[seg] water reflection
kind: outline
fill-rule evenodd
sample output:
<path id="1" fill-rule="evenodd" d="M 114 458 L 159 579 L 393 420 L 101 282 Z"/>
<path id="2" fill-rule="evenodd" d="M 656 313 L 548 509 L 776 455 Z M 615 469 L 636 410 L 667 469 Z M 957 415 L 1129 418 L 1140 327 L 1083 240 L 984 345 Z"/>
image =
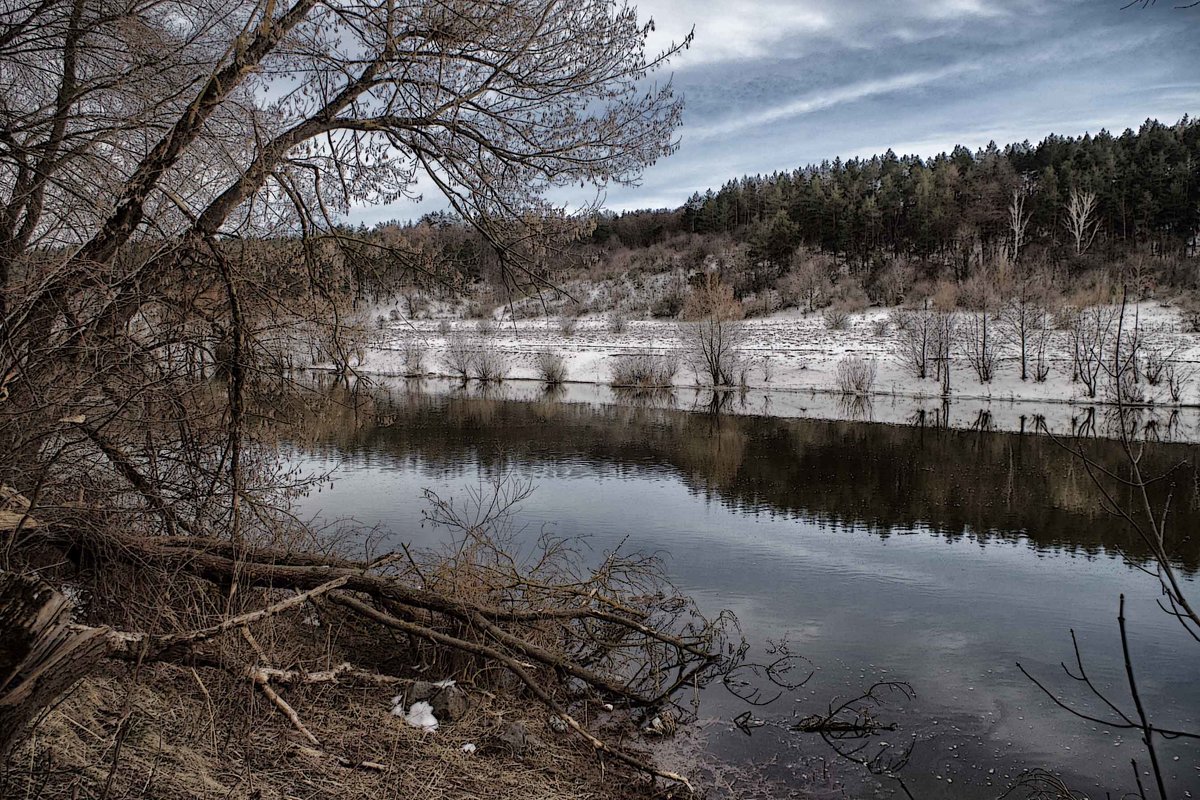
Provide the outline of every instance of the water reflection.
<path id="1" fill-rule="evenodd" d="M 1092 675 L 1118 687 L 1123 675 L 1114 617 L 1117 593 L 1126 592 L 1140 634 L 1139 674 L 1148 703 L 1179 727 L 1200 725 L 1194 660 L 1178 648 L 1178 627 L 1157 608 L 1154 581 L 1120 563 L 1119 554 L 1141 555 L 1122 526 L 1100 510 L 1091 480 L 1076 458 L 1048 437 L 988 432 L 995 418 L 979 416 L 973 429 L 946 428 L 947 413 L 935 406 L 909 426 L 752 417 L 737 413 L 742 393 L 681 392 L 679 396 L 634 397 L 619 405 L 558 402 L 536 391 L 529 402 L 469 387 L 438 396 L 412 391 L 335 391 L 306 407 L 314 415 L 303 429 L 303 450 L 346 463 L 333 492 L 311 499 L 309 510 L 379 522 L 400 542 L 435 535 L 420 525 L 419 490 L 430 485 L 450 495 L 479 477 L 515 469 L 539 484 L 522 518 L 529 531 L 586 536 L 597 553 L 620 544 L 667 556 L 672 578 L 708 610 L 732 609 L 753 642 L 787 640 L 815 665 L 813 682 L 765 713 L 777 719 L 748 738 L 729 722 L 745 709 L 707 701 L 705 713 L 725 721 L 708 729 L 711 749 L 724 757 L 774 763 L 792 784 L 809 788 L 827 769 L 828 750 L 787 730 L 798 717 L 823 711 L 832 696 L 852 697 L 877 681 L 911 681 L 918 697 L 892 710 L 903 726 L 889 746 L 918 739 L 911 768 L 918 797 L 992 798 L 1025 766 L 1061 767 L 1079 788 L 1127 787 L 1134 740 L 1082 727 L 1048 702 L 1013 667 L 1018 660 L 1045 677 L 1071 656 L 1069 628 L 1078 631 Z M 1155 491 L 1174 491 L 1172 530 L 1183 535 L 1200 521 L 1196 470 L 1189 466 Z M 1152 473 L 1187 459 L 1193 448 L 1172 443 L 1146 446 L 1142 465 Z M 1197 789 L 1195 753 L 1174 742 L 1175 787 Z M 1116 441 L 1082 442 L 1090 458 L 1119 471 L 1123 456 Z M 1173 555 L 1189 572 L 1197 569 L 1197 542 L 1180 535 Z M 850 796 L 873 797 L 876 787 L 857 782 Z M 837 781 L 850 777 L 834 766 Z"/>
<path id="2" fill-rule="evenodd" d="M 632 392 L 621 406 L 563 404 L 547 393 L 536 402 L 506 400 L 495 386 L 469 387 L 439 398 L 406 387 L 404 392 L 377 390 L 352 396 L 343 389 L 341 400 L 322 412 L 314 445 L 343 452 L 390 453 L 448 467 L 477 460 L 497 466 L 515 460 L 551 463 L 586 462 L 602 470 L 618 465 L 654 465 L 674 471 L 691 490 L 735 509 L 756 509 L 849 527 L 864 526 L 888 536 L 899 530 L 927 529 L 951 539 L 1018 541 L 1036 549 L 1144 557 L 1145 549 L 1099 508 L 1091 478 L 1064 445 L 1042 436 L 993 433 L 991 414 L 982 410 L 970 430 L 947 429 L 938 409 L 914 415 L 912 427 L 765 418 L 720 413 L 737 399 L 736 392 L 696 392 L 689 405 L 706 414 L 674 409 L 675 395 L 661 392 Z M 1200 486 L 1194 465 L 1185 465 L 1155 488 L 1160 500 L 1173 491 L 1171 515 L 1176 557 L 1189 572 L 1200 566 L 1200 538 L 1181 535 L 1200 524 Z M 1159 474 L 1190 460 L 1192 446 L 1163 443 L 1147 445 L 1142 467 L 1147 474 Z M 1092 440 L 1077 444 L 1096 462 L 1119 473 L 1125 460 L 1118 441 Z M 848 397 L 847 415 L 870 420 L 872 404 Z M 1081 430 L 1095 426 L 1094 414 L 1084 414 Z M 1131 424 L 1146 424 L 1133 414 Z"/>

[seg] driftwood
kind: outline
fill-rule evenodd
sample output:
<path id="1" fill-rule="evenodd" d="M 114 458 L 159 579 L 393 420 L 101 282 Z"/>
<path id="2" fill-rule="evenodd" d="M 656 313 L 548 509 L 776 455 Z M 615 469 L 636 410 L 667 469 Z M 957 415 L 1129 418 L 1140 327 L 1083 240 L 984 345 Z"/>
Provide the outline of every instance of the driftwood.
<path id="1" fill-rule="evenodd" d="M 672 612 L 660 620 L 585 582 L 556 588 L 507 574 L 505 589 L 527 591 L 528 600 L 519 603 L 469 599 L 425 588 L 410 576 L 378 569 L 387 561 L 359 562 L 334 556 L 242 546 L 203 537 L 141 537 L 108 533 L 101 536 L 73 526 L 42 529 L 43 539 L 93 554 L 97 561 L 190 576 L 222 586 L 290 592 L 284 599 L 194 630 L 163 635 L 71 624 L 66 599 L 44 586 L 0 571 L 0 582 L 16 599 L 7 604 L 20 612 L 0 617 L 0 633 L 6 656 L 10 642 L 30 641 L 29 653 L 0 659 L 0 678 L 9 672 L 32 675 L 34 679 L 0 684 L 0 702 L 8 702 L 14 711 L 0 718 L 9 746 L 24 726 L 106 656 L 136 662 L 164 662 L 221 669 L 254 683 L 311 746 L 320 747 L 319 737 L 306 727 L 300 714 L 271 685 L 349 682 L 382 686 L 406 681 L 344 664 L 317 673 L 276 669 L 257 646 L 258 664 L 230 664 L 211 654 L 210 641 L 238 630 L 254 645 L 248 626 L 322 597 L 361 619 L 491 663 L 509 672 L 532 695 L 596 750 L 639 771 L 689 787 L 688 780 L 600 739 L 567 713 L 545 682 L 549 676 L 569 676 L 626 707 L 656 707 L 668 702 L 680 687 L 703 683 L 722 666 L 720 624 L 691 620 L 672 628 Z M 628 679 L 598 659 L 637 657 L 645 659 Z M 36 634 L 20 636 L 22 617 Z M 547 646 L 554 636 L 569 637 L 558 646 Z"/>
<path id="2" fill-rule="evenodd" d="M 897 729 L 896 723 L 882 723 L 871 718 L 867 718 L 860 721 L 849 721 L 834 719 L 824 715 L 813 715 L 801 719 L 792 725 L 791 729 L 798 732 L 815 733 L 835 733 L 856 734 L 866 736 L 882 731 L 893 731 Z"/>
<path id="3" fill-rule="evenodd" d="M 108 651 L 110 631 L 104 628 L 80 629 L 70 623 L 71 604 L 65 597 L 38 579 L 0 571 L 0 759 L 5 758 L 33 720 L 77 681 L 91 672 Z"/>

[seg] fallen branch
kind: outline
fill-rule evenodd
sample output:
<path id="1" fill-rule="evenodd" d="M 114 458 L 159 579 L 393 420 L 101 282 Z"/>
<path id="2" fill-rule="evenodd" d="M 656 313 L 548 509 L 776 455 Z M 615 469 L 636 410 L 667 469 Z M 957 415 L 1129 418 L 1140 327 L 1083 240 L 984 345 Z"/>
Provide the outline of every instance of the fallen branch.
<path id="1" fill-rule="evenodd" d="M 303 723 L 298 714 L 271 686 L 268 676 L 259 669 L 252 668 L 249 675 L 253 681 L 263 693 L 289 720 L 296 729 L 315 746 L 320 746 L 320 742 Z"/>

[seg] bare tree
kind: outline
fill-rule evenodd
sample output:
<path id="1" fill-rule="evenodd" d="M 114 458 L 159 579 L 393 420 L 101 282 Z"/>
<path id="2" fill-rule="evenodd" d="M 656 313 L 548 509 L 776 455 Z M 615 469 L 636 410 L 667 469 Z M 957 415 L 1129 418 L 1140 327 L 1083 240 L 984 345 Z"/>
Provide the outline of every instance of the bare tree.
<path id="1" fill-rule="evenodd" d="M 1008 259 L 1014 264 L 1019 263 L 1019 258 L 1026 239 L 1026 232 L 1031 216 L 1031 212 L 1026 212 L 1025 207 L 1027 192 L 1024 187 L 1013 188 L 1008 209 L 1009 223 L 1011 238 L 1011 249 L 1008 253 Z"/>
<path id="2" fill-rule="evenodd" d="M 898 324 L 898 357 L 901 363 L 915 378 L 923 380 L 929 376 L 929 363 L 938 355 L 935 351 L 936 328 L 939 313 L 929 308 L 927 302 L 926 307 L 915 311 L 903 312 L 903 324 Z"/>
<path id="3" fill-rule="evenodd" d="M 1092 306 L 1076 312 L 1072 320 L 1070 330 L 1073 370 L 1073 377 L 1083 383 L 1087 398 L 1095 398 L 1100 387 L 1100 379 L 1109 345 L 1119 313 L 1105 306 Z"/>
<path id="4" fill-rule="evenodd" d="M 962 327 L 964 338 L 962 347 L 964 356 L 981 383 L 989 383 L 995 375 L 997 362 L 999 358 L 1000 344 L 993 325 L 989 322 L 990 314 L 985 310 L 977 312 L 971 312 L 966 315 L 966 320 Z"/>
<path id="5" fill-rule="evenodd" d="M 1065 207 L 1066 215 L 1062 222 L 1073 239 L 1076 256 L 1081 256 L 1089 249 L 1099 232 L 1100 220 L 1097 214 L 1097 199 L 1095 193 L 1074 188 Z"/>
<path id="6" fill-rule="evenodd" d="M 937 312 L 933 330 L 932 349 L 933 357 L 936 367 L 935 377 L 941 382 L 943 396 L 949 396 L 951 392 L 951 371 L 952 361 L 951 356 L 956 337 L 960 328 L 960 321 L 958 315 L 951 311 Z"/>
<path id="7" fill-rule="evenodd" d="M 816 254 L 801 249 L 792 255 L 790 271 L 778 281 L 778 286 L 786 299 L 799 305 L 807 312 L 811 313 L 829 302 L 833 292 L 833 284 L 831 278 L 833 267 L 827 256 Z"/>
<path id="8" fill-rule="evenodd" d="M 731 386 L 738 382 L 740 361 L 740 349 L 744 336 L 741 305 L 733 296 L 732 288 L 720 281 L 715 272 L 705 274 L 702 284 L 694 289 L 685 302 L 683 316 L 691 321 L 683 323 L 682 333 L 694 371 L 712 386 Z"/>
<path id="9" fill-rule="evenodd" d="M 1159 607 L 1182 627 L 1186 646 L 1200 642 L 1200 615 L 1172 556 L 1172 537 L 1168 524 L 1176 467 L 1159 474 L 1147 474 L 1142 463 L 1145 448 L 1132 437 L 1135 426 L 1120 377 L 1131 369 L 1129 354 L 1137 348 L 1126 343 L 1126 306 L 1124 301 L 1116 314 L 1110 365 L 1105 368 L 1109 375 L 1116 376 L 1113 400 L 1116 404 L 1117 430 L 1126 468 L 1118 472 L 1096 462 L 1084 451 L 1070 447 L 1099 493 L 1102 509 L 1125 523 L 1135 538 L 1151 554 L 1148 563 L 1140 556 L 1125 555 L 1131 566 L 1155 578 L 1161 591 Z M 1143 772 L 1153 778 L 1154 796 L 1166 800 L 1170 795 L 1166 781 L 1168 773 L 1160 762 L 1157 742 L 1180 739 L 1200 740 L 1200 731 L 1167 727 L 1154 720 L 1139 689 L 1134 654 L 1128 630 L 1124 593 L 1119 596 L 1117 618 L 1128 701 L 1123 702 L 1112 694 L 1111 684 L 1098 682 L 1088 673 L 1075 633 L 1072 629 L 1073 665 L 1061 664 L 1067 677 L 1086 688 L 1099 703 L 1098 710 L 1069 702 L 1018 663 L 1018 668 L 1056 705 L 1078 718 L 1107 729 L 1124 730 L 1138 734 L 1146 752 L 1149 769 L 1140 768 L 1137 759 L 1131 759 L 1137 797 L 1146 800 L 1150 796 L 1142 780 Z M 1152 500 L 1151 487 L 1165 484 L 1170 488 L 1161 504 Z"/>
<path id="10" fill-rule="evenodd" d="M 582 231 L 588 214 L 571 212 L 546 199 L 558 187 L 633 182 L 646 166 L 673 151 L 682 108 L 669 83 L 654 86 L 650 77 L 679 47 L 647 55 L 649 27 L 627 6 L 603 0 L 417 0 L 263 1 L 251 0 L 37 0 L 0 2 L 0 385 L 0 486 L 29 500 L 0 554 L 0 583 L 35 568 L 54 579 L 54 565 L 81 551 L 97 563 L 110 627 L 98 628 L 110 656 L 168 660 L 181 649 L 158 646 L 184 634 L 185 644 L 245 626 L 246 615 L 278 607 L 280 590 L 317 591 L 361 622 L 497 665 L 598 749 L 640 769 L 653 767 L 602 742 L 564 712 L 553 687 L 561 658 L 531 642 L 561 642 L 575 655 L 590 650 L 561 638 L 521 624 L 510 580 L 481 613 L 451 587 L 429 588 L 426 569 L 322 556 L 329 548 L 289 514 L 289 492 L 303 490 L 281 458 L 268 418 L 303 414 L 320 399 L 281 379 L 277 367 L 311 344 L 345 374 L 361 359 L 356 339 L 373 273 L 402 266 L 407 282 L 444 267 L 414 243 L 361 236 L 339 221 L 351 207 L 398 202 L 427 185 L 478 233 L 506 282 L 545 285 L 557 243 Z M 587 583 L 570 569 L 544 577 L 559 589 L 530 588 L 530 620 L 566 620 L 541 600 Z M 650 642 L 665 621 L 614 599 Z M 661 667 L 682 661 L 651 656 L 652 669 L 631 671 L 668 689 L 676 682 Z M 212 665 L 235 675 L 263 675 L 268 665 L 254 661 Z M 678 641 L 708 667 L 717 641 Z M 344 374 L 347 406 L 366 394 Z M 50 559 L 35 560 L 28 532 L 38 522 L 37 548 Z M 459 563 L 479 576 L 502 566 Z M 285 713 L 267 679 L 254 682 Z M 129 641 L 152 645 L 133 656 Z M 587 668 L 570 656 L 559 666 Z"/>
<path id="11" fill-rule="evenodd" d="M 1006 282 L 1001 288 L 1000 309 L 998 317 L 1000 333 L 1005 342 L 1015 350 L 1018 358 L 1021 380 L 1027 380 L 1031 349 L 1044 354 L 1044 346 L 1037 351 L 1037 337 L 1048 328 L 1048 314 L 1043 304 L 1044 293 L 1031 272 L 1024 271 Z"/>

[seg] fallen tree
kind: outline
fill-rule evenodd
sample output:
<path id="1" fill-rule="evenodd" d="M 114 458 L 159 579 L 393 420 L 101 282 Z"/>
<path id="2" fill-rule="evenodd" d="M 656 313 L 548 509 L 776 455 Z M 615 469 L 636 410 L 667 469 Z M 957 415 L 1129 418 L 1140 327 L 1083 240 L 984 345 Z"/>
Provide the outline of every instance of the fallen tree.
<path id="1" fill-rule="evenodd" d="M 12 572 L 0 573 L 4 595 L 27 599 L 5 605 L 21 613 L 1 615 L 5 641 L 30 641 L 29 657 L 3 663 L 1 710 L 2 746 L 13 747 L 26 725 L 105 658 L 140 664 L 157 662 L 226 672 L 254 683 L 310 746 L 320 748 L 321 738 L 273 685 L 351 682 L 371 686 L 396 686 L 413 678 L 343 661 L 320 670 L 278 667 L 251 632 L 278 617 L 293 615 L 319 604 L 322 612 L 406 636 L 414 667 L 424 645 L 447 674 L 457 677 L 494 673 L 479 684 L 533 698 L 599 752 L 645 774 L 688 785 L 685 777 L 604 740 L 572 714 L 581 699 L 651 715 L 673 704 L 681 688 L 698 688 L 734 668 L 744 650 L 727 641 L 729 618 L 705 619 L 694 606 L 671 590 L 652 559 L 610 554 L 599 567 L 585 571 L 562 541 L 543 541 L 539 560 L 528 573 L 496 544 L 492 518 L 472 527 L 451 554 L 399 552 L 368 560 L 201 537 L 121 534 L 69 519 L 75 511 L 39 530 L 38 547 L 57 549 L 88 565 L 94 576 L 131 575 L 131 584 L 165 582 L 189 589 L 176 596 L 206 595 L 213 608 L 204 624 L 182 630 L 128 629 L 63 621 L 69 604 L 46 584 Z M 251 659 L 232 658 L 222 641 L 237 633 L 252 644 Z M 41 681 L 42 663 L 55 665 L 53 682 Z M 230 613 L 229 597 L 238 597 L 238 613 Z M 29 620 L 44 618 L 53 622 L 30 627 Z"/>

